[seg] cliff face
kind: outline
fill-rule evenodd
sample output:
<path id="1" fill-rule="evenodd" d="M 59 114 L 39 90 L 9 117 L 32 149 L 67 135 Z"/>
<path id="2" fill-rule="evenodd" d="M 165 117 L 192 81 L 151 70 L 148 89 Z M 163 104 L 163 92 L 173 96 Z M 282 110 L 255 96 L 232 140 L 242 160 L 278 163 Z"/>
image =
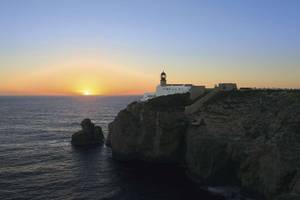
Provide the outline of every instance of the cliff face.
<path id="1" fill-rule="evenodd" d="M 177 95 L 177 96 L 162 98 L 162 101 L 158 101 L 154 100 L 149 103 L 133 103 L 119 113 L 115 119 L 109 126 L 109 136 L 110 140 L 109 142 L 112 148 L 114 158 L 121 160 L 139 160 L 166 163 L 183 162 L 183 150 L 182 146 L 184 141 L 184 136 L 187 126 L 187 121 L 184 115 L 184 105 L 186 100 L 186 96 Z"/>
<path id="2" fill-rule="evenodd" d="M 195 126 L 190 126 L 186 134 L 186 139 L 187 149 L 185 155 L 188 169 L 192 177 L 197 178 L 205 182 L 210 183 L 224 184 L 229 183 L 238 183 L 244 187 L 263 194 L 269 199 L 288 199 L 299 198 L 300 190 L 300 93 L 293 91 L 249 91 L 244 92 L 220 93 L 204 105 L 192 118 L 196 120 L 202 119 L 202 124 Z"/>
<path id="3" fill-rule="evenodd" d="M 260 193 L 268 199 L 300 199 L 300 91 L 264 91 L 252 91 L 220 92 L 203 104 L 199 110 L 192 115 L 186 116 L 182 108 L 186 104 L 179 101 L 172 101 L 171 106 L 164 106 L 160 107 L 161 103 L 159 99 L 155 102 L 143 103 L 136 103 L 128 106 L 125 110 L 121 111 L 114 121 L 110 125 L 110 140 L 115 159 L 130 160 L 135 159 L 149 161 L 185 163 L 189 177 L 203 184 L 213 184 L 220 185 L 237 184 L 252 191 Z M 163 106 L 167 101 L 162 101 Z"/>

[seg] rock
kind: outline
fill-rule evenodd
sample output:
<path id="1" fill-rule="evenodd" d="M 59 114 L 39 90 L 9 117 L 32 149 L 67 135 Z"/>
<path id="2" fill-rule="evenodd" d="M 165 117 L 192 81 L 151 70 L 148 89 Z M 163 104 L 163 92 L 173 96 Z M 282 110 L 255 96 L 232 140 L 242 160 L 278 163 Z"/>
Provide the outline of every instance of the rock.
<path id="1" fill-rule="evenodd" d="M 104 136 L 101 127 L 97 126 L 96 126 L 92 123 L 90 119 L 84 119 L 81 123 L 82 130 L 81 130 L 77 132 L 72 135 L 72 142 L 71 140 L 72 145 L 81 146 L 92 145 L 103 144 L 104 140 Z"/>
<path id="2" fill-rule="evenodd" d="M 144 103 L 133 103 L 119 113 L 115 119 L 109 126 L 109 140 L 114 158 L 120 160 L 139 160 L 150 162 L 185 164 L 188 176 L 194 181 L 203 185 L 237 185 L 249 191 L 260 195 L 269 200 L 293 200 L 300 199 L 300 91 L 292 90 L 254 90 L 246 91 L 220 92 L 204 103 L 194 114 L 186 116 L 184 111 L 185 101 L 177 101 L 175 96 L 168 96 Z"/>
<path id="3" fill-rule="evenodd" d="M 105 139 L 105 144 L 107 147 L 111 147 L 111 134 L 108 134 L 106 140 Z"/>
<path id="4" fill-rule="evenodd" d="M 193 118 L 205 120 L 205 126 L 190 126 L 186 134 L 186 145 L 187 149 L 185 155 L 187 166 L 190 176 L 205 184 L 236 184 L 253 192 L 264 195 L 266 199 L 300 199 L 300 123 L 300 92 L 294 91 L 263 91 L 220 93 L 213 101 L 209 102 L 198 111 Z"/>
<path id="5" fill-rule="evenodd" d="M 173 101 L 168 105 L 167 103 L 170 97 L 157 98 L 146 103 L 133 103 L 119 113 L 115 119 L 109 126 L 109 142 L 112 148 L 114 158 L 122 161 L 134 160 L 164 163 L 174 163 L 183 161 L 183 153 L 184 135 L 187 125 L 187 121 L 184 115 L 184 103 L 185 95 L 176 95 L 171 97 Z M 177 97 L 181 101 L 176 101 Z M 181 106 L 178 105 L 182 102 Z"/>

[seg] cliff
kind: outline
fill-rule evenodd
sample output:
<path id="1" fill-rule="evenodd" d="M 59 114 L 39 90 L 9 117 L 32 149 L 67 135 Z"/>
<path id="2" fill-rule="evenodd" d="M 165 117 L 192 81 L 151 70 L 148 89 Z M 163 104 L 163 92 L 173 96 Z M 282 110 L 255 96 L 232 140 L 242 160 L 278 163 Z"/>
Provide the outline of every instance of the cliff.
<path id="1" fill-rule="evenodd" d="M 300 187 L 300 93 L 297 91 L 256 91 L 221 93 L 221 92 L 209 101 L 196 113 L 190 119 L 197 120 L 201 119 L 202 124 L 195 126 L 190 126 L 186 134 L 186 140 L 187 148 L 185 156 L 188 169 L 191 176 L 207 183 L 225 184 L 228 183 L 238 183 L 245 188 L 250 189 L 264 195 L 268 199 L 299 199 Z"/>
<path id="2" fill-rule="evenodd" d="M 248 190 L 263 195 L 266 199 L 287 200 L 300 199 L 300 92 L 289 90 L 255 90 L 249 91 L 220 92 L 203 102 L 196 112 L 187 116 L 184 107 L 191 103 L 179 96 L 171 96 L 160 98 L 144 103 L 135 103 L 128 106 L 125 110 L 121 111 L 109 127 L 111 144 L 114 158 L 124 160 L 141 160 L 151 162 L 159 162 L 185 164 L 188 176 L 201 184 L 212 185 L 239 185 Z"/>
<path id="3" fill-rule="evenodd" d="M 107 143 L 111 145 L 114 158 L 121 160 L 139 160 L 156 162 L 161 163 L 170 163 L 181 162 L 183 159 L 183 146 L 184 138 L 188 122 L 184 114 L 184 107 L 187 103 L 188 99 L 188 95 L 174 95 L 152 100 L 146 103 L 139 103 L 135 102 L 127 106 L 127 108 L 119 113 L 113 122 L 109 126 L 109 136 L 110 140 Z"/>

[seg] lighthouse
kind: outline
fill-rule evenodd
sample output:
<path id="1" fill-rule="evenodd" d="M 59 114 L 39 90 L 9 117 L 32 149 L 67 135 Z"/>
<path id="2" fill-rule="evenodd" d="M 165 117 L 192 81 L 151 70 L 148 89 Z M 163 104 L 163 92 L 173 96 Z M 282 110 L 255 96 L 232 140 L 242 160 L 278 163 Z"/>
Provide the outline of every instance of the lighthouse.
<path id="1" fill-rule="evenodd" d="M 141 100 L 142 101 L 146 101 L 148 100 L 156 97 L 169 95 L 176 94 L 190 93 L 191 100 L 192 98 L 193 100 L 196 96 L 197 97 L 205 92 L 205 86 L 197 86 L 190 84 L 167 84 L 167 79 L 166 81 L 167 76 L 165 72 L 163 70 L 160 75 L 160 84 L 156 86 L 156 91 L 151 93 L 145 93 Z"/>
<path id="2" fill-rule="evenodd" d="M 167 84 L 166 78 L 166 74 L 164 71 L 161 73 L 160 80 L 160 85 L 162 86 L 166 86 Z"/>

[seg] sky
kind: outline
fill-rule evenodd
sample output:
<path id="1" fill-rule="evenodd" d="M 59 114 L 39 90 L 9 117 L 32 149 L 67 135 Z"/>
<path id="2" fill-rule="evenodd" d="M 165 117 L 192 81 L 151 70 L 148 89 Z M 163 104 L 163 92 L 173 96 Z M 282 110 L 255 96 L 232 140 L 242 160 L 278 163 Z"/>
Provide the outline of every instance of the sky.
<path id="1" fill-rule="evenodd" d="M 166 70 L 168 83 L 189 83 L 211 87 L 220 82 L 235 82 L 241 87 L 300 88 L 300 0 L 187 0 L 183 1 L 153 0 L 28 0 L 0 0 L 0 95 L 78 95 L 86 93 L 97 95 L 128 95 L 154 91 L 158 83 L 161 71 Z"/>

